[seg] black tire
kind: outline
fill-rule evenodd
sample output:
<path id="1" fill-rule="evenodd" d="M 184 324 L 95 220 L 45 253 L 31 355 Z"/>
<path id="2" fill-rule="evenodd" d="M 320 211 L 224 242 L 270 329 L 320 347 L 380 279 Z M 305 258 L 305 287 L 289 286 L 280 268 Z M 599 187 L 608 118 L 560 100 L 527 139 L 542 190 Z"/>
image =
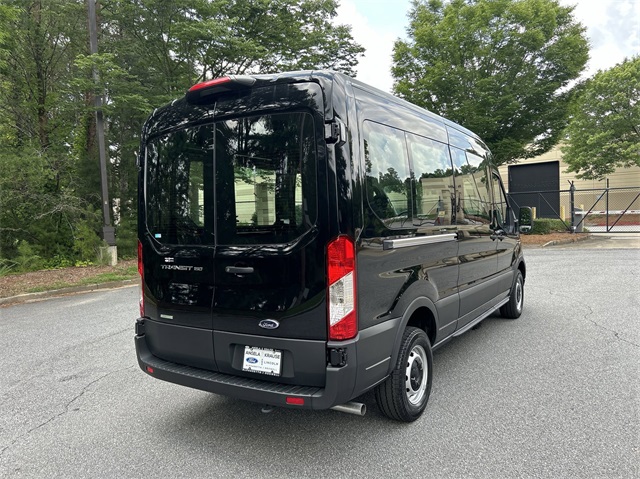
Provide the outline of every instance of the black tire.
<path id="1" fill-rule="evenodd" d="M 524 280 L 521 272 L 518 270 L 514 279 L 509 298 L 509 302 L 504 305 L 500 308 L 500 312 L 503 317 L 510 319 L 518 319 L 522 313 L 524 302 Z"/>
<path id="2" fill-rule="evenodd" d="M 375 389 L 376 401 L 379 407 L 386 416 L 392 419 L 405 422 L 412 422 L 419 418 L 426 407 L 430 394 L 432 382 L 433 360 L 430 342 L 425 332 L 420 329 L 408 326 L 404 332 L 395 368 L 389 377 Z"/>

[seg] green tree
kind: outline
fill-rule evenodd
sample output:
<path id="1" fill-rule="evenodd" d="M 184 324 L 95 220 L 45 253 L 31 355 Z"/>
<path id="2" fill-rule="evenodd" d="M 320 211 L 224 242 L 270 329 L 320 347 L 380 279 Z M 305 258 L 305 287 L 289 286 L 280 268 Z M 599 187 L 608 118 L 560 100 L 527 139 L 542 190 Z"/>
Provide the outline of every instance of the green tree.
<path id="1" fill-rule="evenodd" d="M 577 178 L 594 179 L 601 179 L 620 167 L 640 166 L 640 56 L 636 56 L 621 63 L 606 71 L 600 71 L 586 83 L 582 92 L 575 102 L 573 116 L 566 131 L 566 145 L 562 147 L 563 158 L 569 165 L 568 171 L 579 173 Z"/>
<path id="2" fill-rule="evenodd" d="M 364 49 L 353 41 L 349 27 L 332 23 L 337 5 L 336 0 L 240 0 L 233 2 L 225 0 L 184 0 L 179 2 L 162 0 L 105 0 L 100 11 L 102 30 L 100 42 L 100 55 L 81 59 L 81 67 L 87 72 L 94 60 L 100 67 L 101 87 L 106 93 L 106 114 L 110 146 L 111 180 L 111 196 L 118 199 L 119 216 L 127 220 L 119 224 L 118 238 L 125 237 L 124 226 L 135 225 L 137 178 L 134 156 L 138 146 L 141 127 L 150 110 L 182 95 L 192 85 L 202 80 L 232 74 L 245 74 L 304 69 L 330 68 L 354 74 L 357 59 Z"/>
<path id="3" fill-rule="evenodd" d="M 73 65 L 73 59 L 85 46 L 84 4 L 80 1 L 52 0 L 6 0 L 1 9 L 5 14 L 0 16 L 0 32 L 12 32 L 0 40 L 0 138 L 0 223 L 1 227 L 0 246 L 4 257 L 20 254 L 17 247 L 25 242 L 33 246 L 33 252 L 44 258 L 73 254 L 78 222 L 90 216 L 87 203 L 77 195 L 76 189 L 81 180 L 76 173 L 76 162 L 72 150 L 74 130 L 83 106 L 82 95 L 71 86 L 76 70 Z"/>
<path id="4" fill-rule="evenodd" d="M 273 0 L 269 1 L 239 0 L 233 2 L 223 1 L 209 4 L 215 18 L 223 18 L 227 27 L 222 34 L 215 36 L 202 36 L 207 44 L 201 44 L 199 61 L 203 68 L 203 75 L 215 77 L 228 73 L 268 73 L 291 70 L 322 69 L 333 69 L 355 76 L 358 56 L 365 50 L 353 41 L 349 26 L 335 25 L 331 20 L 336 16 L 337 0 Z"/>
<path id="5" fill-rule="evenodd" d="M 137 202 L 137 157 L 142 125 L 152 109 L 182 95 L 192 85 L 202 79 L 229 74 L 272 72 L 277 70 L 331 68 L 353 74 L 362 48 L 354 42 L 348 26 L 333 23 L 338 1 L 332 0 L 98 0 L 98 54 L 88 55 L 87 0 L 0 0 L 0 257 L 13 258 L 33 253 L 45 262 L 56 256 L 66 261 L 84 258 L 95 246 L 101 232 L 101 200 L 95 122 L 94 95 L 102 94 L 105 116 L 110 196 L 115 214 L 119 252 L 135 253 Z M 98 70 L 100 82 L 96 83 L 91 71 Z M 122 240 L 131 248 L 122 248 Z"/>
<path id="6" fill-rule="evenodd" d="M 561 7 L 557 0 L 455 0 L 445 3 L 440 0 L 416 1 L 410 12 L 409 41 L 398 40 L 394 47 L 393 73 L 396 93 L 408 100 L 463 125 L 477 133 L 492 150 L 497 164 L 536 156 L 550 149 L 558 140 L 565 126 L 570 96 L 569 83 L 578 77 L 588 59 L 588 45 L 584 27 L 573 19 L 573 7 Z"/>

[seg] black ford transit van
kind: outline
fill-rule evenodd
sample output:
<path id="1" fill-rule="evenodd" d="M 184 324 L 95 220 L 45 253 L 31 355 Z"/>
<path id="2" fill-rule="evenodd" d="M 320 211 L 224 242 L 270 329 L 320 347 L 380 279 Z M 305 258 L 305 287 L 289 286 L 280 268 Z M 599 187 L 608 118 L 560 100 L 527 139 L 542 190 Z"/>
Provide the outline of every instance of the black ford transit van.
<path id="1" fill-rule="evenodd" d="M 139 161 L 139 269 L 142 285 L 135 341 L 140 368 L 157 379 L 267 405 L 364 413 L 364 405 L 350 401 L 375 387 L 378 405 L 387 416 L 402 421 L 415 421 L 426 407 L 432 380 L 432 350 L 466 331 L 497 310 L 510 319 L 521 316 L 526 272 L 516 221 L 487 148 L 475 134 L 450 121 L 336 72 L 321 71 L 219 78 L 192 86 L 185 96 L 154 112 L 145 124 Z"/>

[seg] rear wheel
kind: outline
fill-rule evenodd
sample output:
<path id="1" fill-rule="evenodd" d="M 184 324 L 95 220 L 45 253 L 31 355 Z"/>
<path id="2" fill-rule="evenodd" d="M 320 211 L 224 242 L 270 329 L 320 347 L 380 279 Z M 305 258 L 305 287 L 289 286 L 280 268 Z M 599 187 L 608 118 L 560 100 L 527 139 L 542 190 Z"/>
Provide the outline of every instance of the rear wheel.
<path id="1" fill-rule="evenodd" d="M 432 353 L 429 339 L 423 330 L 409 326 L 404 332 L 396 366 L 390 376 L 376 388 L 375 392 L 377 404 L 386 416 L 399 421 L 410 422 L 416 420 L 422 413 L 426 407 L 430 393 L 432 381 Z"/>
<path id="2" fill-rule="evenodd" d="M 500 308 L 501 315 L 506 318 L 511 319 L 515 319 L 519 318 L 523 310 L 524 296 L 524 282 L 522 274 L 520 270 L 518 270 L 512 286 L 508 303 L 507 303 Z"/>

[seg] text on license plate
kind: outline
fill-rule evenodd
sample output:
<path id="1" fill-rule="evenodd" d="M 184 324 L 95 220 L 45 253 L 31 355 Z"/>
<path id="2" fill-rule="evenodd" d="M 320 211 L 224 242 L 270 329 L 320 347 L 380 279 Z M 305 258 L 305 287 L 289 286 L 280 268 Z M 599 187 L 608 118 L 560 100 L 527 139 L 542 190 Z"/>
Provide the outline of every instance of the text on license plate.
<path id="1" fill-rule="evenodd" d="M 243 364 L 243 371 L 247 371 L 276 376 L 280 376 L 281 372 L 281 365 L 282 351 L 278 350 L 245 346 Z"/>

